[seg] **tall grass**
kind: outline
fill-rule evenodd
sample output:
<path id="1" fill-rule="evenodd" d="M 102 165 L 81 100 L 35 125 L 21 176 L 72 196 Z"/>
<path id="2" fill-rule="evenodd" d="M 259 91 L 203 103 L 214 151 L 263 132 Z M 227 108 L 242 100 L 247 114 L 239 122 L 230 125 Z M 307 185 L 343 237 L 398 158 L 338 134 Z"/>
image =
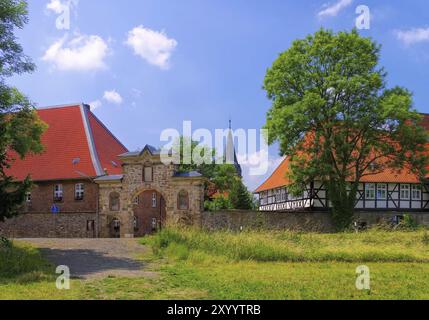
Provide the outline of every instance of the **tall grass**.
<path id="1" fill-rule="evenodd" d="M 38 250 L 32 247 L 24 245 L 17 245 L 10 243 L 12 244 L 5 245 L 0 244 L 0 282 L 9 279 L 18 279 L 26 282 L 39 279 L 43 275 L 46 273 L 50 273 L 51 267 L 41 256 Z"/>
<path id="2" fill-rule="evenodd" d="M 324 262 L 328 261 L 347 262 L 429 262 L 429 247 L 427 239 L 427 235 L 424 231 L 402 232 L 370 231 L 358 234 L 352 233 L 328 234 L 281 232 L 260 232 L 252 231 L 240 233 L 222 232 L 208 232 L 192 229 L 179 229 L 169 228 L 162 231 L 148 240 L 155 254 L 167 253 L 174 255 L 176 251 L 182 259 L 186 259 L 196 251 L 212 255 L 221 256 L 235 261 L 250 260 L 265 262 Z"/>

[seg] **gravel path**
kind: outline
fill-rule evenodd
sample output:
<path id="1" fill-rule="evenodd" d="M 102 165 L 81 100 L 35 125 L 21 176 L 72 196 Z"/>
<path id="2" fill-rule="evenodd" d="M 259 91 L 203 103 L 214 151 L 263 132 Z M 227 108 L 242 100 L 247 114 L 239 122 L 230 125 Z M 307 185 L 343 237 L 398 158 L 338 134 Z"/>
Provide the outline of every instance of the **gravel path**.
<path id="1" fill-rule="evenodd" d="M 139 244 L 136 239 L 22 239 L 22 241 L 29 243 L 36 247 L 40 248 L 43 256 L 56 266 L 62 265 L 69 266 L 72 278 L 90 279 L 99 278 L 103 278 L 111 276 L 120 277 L 155 277 L 157 273 L 144 271 L 145 264 L 137 260 L 137 256 L 145 253 L 149 248 Z"/>

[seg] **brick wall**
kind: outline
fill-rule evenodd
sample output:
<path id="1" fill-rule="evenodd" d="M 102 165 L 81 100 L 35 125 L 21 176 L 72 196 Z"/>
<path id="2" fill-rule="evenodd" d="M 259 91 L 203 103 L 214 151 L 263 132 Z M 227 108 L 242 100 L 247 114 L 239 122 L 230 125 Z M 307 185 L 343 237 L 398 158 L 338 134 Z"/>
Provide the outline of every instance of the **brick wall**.
<path id="1" fill-rule="evenodd" d="M 60 212 L 63 213 L 96 212 L 97 201 L 98 185 L 87 180 L 77 180 L 75 181 L 35 182 L 31 191 L 31 203 L 26 203 L 24 206 L 24 212 L 33 213 L 47 213 L 51 212 L 51 208 L 54 203 L 60 208 Z M 63 184 L 63 201 L 59 202 L 54 202 L 54 186 L 57 184 Z M 83 200 L 75 200 L 75 185 L 82 182 L 84 185 L 85 191 Z"/>
<path id="2" fill-rule="evenodd" d="M 153 224 L 153 219 L 157 220 L 156 221 L 156 228 L 155 230 L 165 223 L 166 215 L 166 205 L 165 201 L 160 193 L 153 191 L 148 191 L 141 193 L 138 197 L 138 204 L 134 204 L 133 207 L 134 215 L 137 219 L 137 228 L 134 235 L 140 237 L 154 232 Z M 155 206 L 153 206 L 152 199 L 153 194 L 155 194 L 156 198 Z"/>

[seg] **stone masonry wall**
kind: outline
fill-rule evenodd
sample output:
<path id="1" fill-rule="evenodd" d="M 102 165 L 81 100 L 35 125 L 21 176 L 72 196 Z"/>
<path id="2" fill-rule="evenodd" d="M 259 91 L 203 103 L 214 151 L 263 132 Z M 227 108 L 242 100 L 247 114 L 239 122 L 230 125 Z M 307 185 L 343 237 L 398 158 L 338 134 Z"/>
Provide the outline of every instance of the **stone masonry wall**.
<path id="1" fill-rule="evenodd" d="M 219 212 L 204 212 L 202 215 L 202 228 L 210 231 L 221 230 L 227 230 L 238 231 L 242 227 L 245 229 L 254 229 L 261 228 L 271 230 L 289 230 L 302 231 L 325 232 L 332 232 L 335 230 L 329 212 L 324 211 L 322 212 L 309 211 L 305 212 L 273 212 L 251 211 L 221 211 Z M 356 220 L 367 223 L 368 226 L 384 222 L 390 222 L 396 216 L 406 214 L 403 212 L 356 212 Z M 413 212 L 409 214 L 417 223 L 429 226 L 429 213 L 421 212 Z"/>
<path id="2" fill-rule="evenodd" d="M 23 214 L 15 218 L 7 220 L 5 223 L 0 223 L 0 236 L 3 236 L 11 238 L 93 238 L 97 235 L 95 234 L 96 222 L 96 217 L 95 213 L 65 213 L 63 214 L 39 213 L 37 214 Z M 94 221 L 94 230 L 87 230 L 87 226 L 88 221 Z"/>
<path id="3" fill-rule="evenodd" d="M 176 166 L 172 164 L 167 166 L 160 162 L 159 156 L 154 156 L 146 152 L 141 156 L 131 159 L 124 159 L 123 172 L 124 176 L 122 182 L 102 183 L 99 184 L 100 195 L 99 199 L 100 215 L 100 237 L 109 237 L 109 224 L 115 218 L 119 219 L 121 223 L 121 237 L 134 237 L 134 224 L 133 199 L 146 191 L 155 191 L 162 195 L 165 201 L 166 209 L 167 224 L 193 224 L 200 225 L 201 221 L 200 219 L 204 203 L 204 188 L 202 179 L 186 178 L 182 178 L 174 177 Z M 177 202 L 180 190 L 187 190 L 189 198 L 189 208 L 186 210 L 179 210 Z M 120 195 L 120 210 L 116 212 L 110 212 L 109 203 L 109 196 L 112 192 L 118 192 Z M 143 181 L 143 170 L 144 166 L 151 166 L 153 170 L 153 178 L 151 182 L 147 182 Z"/>

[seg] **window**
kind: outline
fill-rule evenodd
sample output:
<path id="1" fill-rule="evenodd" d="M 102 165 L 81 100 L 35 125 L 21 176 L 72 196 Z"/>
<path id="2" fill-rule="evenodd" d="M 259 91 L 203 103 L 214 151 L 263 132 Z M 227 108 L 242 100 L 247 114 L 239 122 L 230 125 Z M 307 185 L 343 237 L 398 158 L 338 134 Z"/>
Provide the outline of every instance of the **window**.
<path id="1" fill-rule="evenodd" d="M 281 202 L 286 202 L 287 200 L 287 196 L 286 189 L 284 188 L 282 189 L 281 190 Z"/>
<path id="2" fill-rule="evenodd" d="M 75 185 L 75 200 L 83 200 L 84 198 L 84 184 L 82 183 L 80 183 Z"/>
<path id="3" fill-rule="evenodd" d="M 422 190 L 420 185 L 413 185 L 412 188 L 412 200 L 421 200 L 421 190 Z"/>
<path id="4" fill-rule="evenodd" d="M 377 187 L 377 199 L 380 200 L 386 200 L 387 198 L 387 185 L 385 184 L 378 184 Z"/>
<path id="5" fill-rule="evenodd" d="M 184 190 L 183 190 L 179 192 L 178 197 L 178 209 L 181 210 L 187 210 L 189 207 L 189 199 L 188 192 Z"/>
<path id="6" fill-rule="evenodd" d="M 95 221 L 93 220 L 87 220 L 87 231 L 94 231 L 95 229 Z"/>
<path id="7" fill-rule="evenodd" d="M 156 208 L 157 206 L 157 195 L 154 191 L 154 193 L 152 193 L 152 208 Z"/>
<path id="8" fill-rule="evenodd" d="M 27 192 L 25 196 L 25 200 L 27 203 L 31 203 L 32 201 L 31 192 Z"/>
<path id="9" fill-rule="evenodd" d="M 58 184 L 54 186 L 54 200 L 55 202 L 59 202 L 63 201 L 63 186 L 60 184 Z"/>
<path id="10" fill-rule="evenodd" d="M 280 203 L 281 201 L 281 189 L 277 189 L 276 192 L 276 203 Z"/>
<path id="11" fill-rule="evenodd" d="M 134 216 L 133 219 L 133 223 L 134 229 L 136 232 L 139 228 L 138 223 L 138 217 Z"/>
<path id="12" fill-rule="evenodd" d="M 136 196 L 133 200 L 133 204 L 135 205 L 139 205 L 140 201 L 139 200 L 139 196 Z"/>
<path id="13" fill-rule="evenodd" d="M 120 197 L 118 193 L 114 192 L 110 194 L 109 199 L 109 203 L 110 211 L 119 211 L 120 209 Z"/>
<path id="14" fill-rule="evenodd" d="M 406 184 L 404 184 L 400 186 L 400 199 L 405 200 L 409 200 L 410 198 L 410 185 Z"/>
<path id="15" fill-rule="evenodd" d="M 153 171 L 152 167 L 148 166 L 145 166 L 144 169 L 144 182 L 152 182 L 153 180 Z"/>
<path id="16" fill-rule="evenodd" d="M 371 199 L 375 199 L 375 184 L 366 184 L 365 191 L 365 198 L 371 200 Z"/>

